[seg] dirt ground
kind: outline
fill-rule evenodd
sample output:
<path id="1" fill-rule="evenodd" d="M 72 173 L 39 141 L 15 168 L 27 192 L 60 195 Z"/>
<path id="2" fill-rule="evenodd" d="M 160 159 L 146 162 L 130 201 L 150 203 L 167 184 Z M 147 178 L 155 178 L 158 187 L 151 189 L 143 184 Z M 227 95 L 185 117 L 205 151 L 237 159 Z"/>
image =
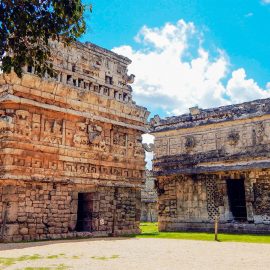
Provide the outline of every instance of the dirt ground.
<path id="1" fill-rule="evenodd" d="M 270 244 L 260 244 L 209 242 L 201 241 L 163 239 L 146 239 L 126 238 L 124 239 L 72 240 L 14 244 L 0 244 L 0 262 L 2 262 L 0 269 L 7 269 L 42 270 L 53 269 L 62 270 L 66 269 L 93 270 L 168 270 L 198 269 L 202 270 L 207 269 L 238 269 L 270 269 Z M 15 259 L 6 259 L 11 257 Z"/>

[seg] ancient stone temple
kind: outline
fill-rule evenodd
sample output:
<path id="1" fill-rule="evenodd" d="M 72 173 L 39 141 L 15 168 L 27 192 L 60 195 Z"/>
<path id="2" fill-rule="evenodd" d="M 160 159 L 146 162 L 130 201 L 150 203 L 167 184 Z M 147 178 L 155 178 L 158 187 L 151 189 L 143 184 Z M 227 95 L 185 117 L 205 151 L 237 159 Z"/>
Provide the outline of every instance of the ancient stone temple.
<path id="1" fill-rule="evenodd" d="M 127 76 L 127 67 L 131 61 L 127 58 L 89 43 L 75 43 L 68 48 L 58 43 L 52 43 L 53 53 L 53 63 L 58 75 L 54 78 L 40 78 L 35 75 L 33 67 L 29 66 L 25 68 L 22 80 L 14 74 L 0 76 L 0 226 L 0 239 L 11 241 L 72 237 L 80 235 L 119 235 L 139 232 L 140 212 L 140 191 L 144 176 L 145 164 L 141 136 L 145 131 L 146 119 L 150 113 L 144 108 L 136 105 L 132 98 L 132 89 L 130 85 L 134 79 L 134 75 Z"/>
<path id="2" fill-rule="evenodd" d="M 159 230 L 164 231 L 176 231 L 180 230 L 208 231 L 213 229 L 213 221 L 217 218 L 220 224 L 220 230 L 228 232 L 239 232 L 270 233 L 270 102 L 270 98 L 241 104 L 203 110 L 196 107 L 191 109 L 189 114 L 161 119 L 156 115 L 151 121 L 152 133 L 155 137 L 154 171 L 158 182 L 158 192 Z"/>
<path id="3" fill-rule="evenodd" d="M 141 221 L 146 222 L 157 222 L 157 194 L 155 186 L 155 179 L 153 176 L 153 172 L 150 170 L 146 170 L 146 174 L 145 183 L 142 189 L 141 194 Z"/>

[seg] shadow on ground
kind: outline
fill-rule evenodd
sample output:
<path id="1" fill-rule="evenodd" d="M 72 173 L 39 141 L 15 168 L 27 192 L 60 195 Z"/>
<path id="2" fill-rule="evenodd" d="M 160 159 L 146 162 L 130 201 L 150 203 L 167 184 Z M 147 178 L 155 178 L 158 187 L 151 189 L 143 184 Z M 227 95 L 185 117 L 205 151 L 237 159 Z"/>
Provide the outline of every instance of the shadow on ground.
<path id="1" fill-rule="evenodd" d="M 122 240 L 133 239 L 135 240 L 136 238 L 132 236 L 128 237 L 116 237 L 96 238 L 89 238 L 71 239 L 51 240 L 47 240 L 30 242 L 26 242 L 8 243 L 1 243 L 0 246 L 0 251 L 3 251 L 17 249 L 21 249 L 35 247 L 42 246 L 65 243 L 83 242 L 90 241 L 117 241 Z"/>

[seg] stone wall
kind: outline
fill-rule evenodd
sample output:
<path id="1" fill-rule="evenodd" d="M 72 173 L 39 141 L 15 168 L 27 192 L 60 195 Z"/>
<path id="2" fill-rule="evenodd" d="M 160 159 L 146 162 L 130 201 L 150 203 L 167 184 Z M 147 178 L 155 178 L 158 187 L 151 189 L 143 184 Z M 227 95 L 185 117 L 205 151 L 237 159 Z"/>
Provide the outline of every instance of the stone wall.
<path id="1" fill-rule="evenodd" d="M 269 179 L 270 161 L 269 157 L 270 139 L 270 99 L 265 99 L 242 104 L 204 110 L 197 108 L 191 108 L 190 113 L 180 116 L 161 119 L 156 115 L 151 121 L 152 134 L 155 136 L 154 173 L 157 179 L 159 199 L 159 225 L 161 230 L 213 230 L 213 223 L 215 218 L 219 219 L 221 230 L 233 232 L 249 232 L 262 233 L 269 232 L 269 211 L 270 207 L 268 203 L 270 199 Z M 243 192 L 239 192 L 245 201 L 244 205 L 234 201 L 238 195 L 234 195 L 235 198 L 230 198 L 233 189 L 228 185 L 235 184 L 238 179 L 238 184 L 243 181 Z M 247 215 L 242 219 L 233 215 L 235 207 L 242 210 Z"/>
<path id="2" fill-rule="evenodd" d="M 1 239 L 4 240 L 14 241 L 29 240 L 40 240 L 50 238 L 64 238 L 74 235 L 69 233 L 75 229 L 76 220 L 77 206 L 74 191 L 74 186 L 70 183 L 60 183 L 38 182 L 37 183 L 20 181 L 7 181 L 0 181 L 0 189 L 1 193 L 0 208 L 2 214 L 0 219 L 1 225 Z"/>
<path id="3" fill-rule="evenodd" d="M 92 219 L 89 225 L 90 231 L 76 232 L 78 204 L 78 194 L 81 190 L 81 186 L 75 186 L 71 183 L 57 183 L 43 182 L 35 183 L 20 181 L 4 181 L 0 183 L 0 210 L 2 214 L 0 218 L 0 224 L 2 224 L 0 232 L 0 239 L 3 241 L 20 241 L 54 239 L 81 236 L 100 236 L 117 235 L 139 233 L 140 201 L 140 193 L 137 189 L 127 188 L 101 187 L 97 188 L 91 187 L 84 187 L 83 192 L 93 193 L 93 199 L 94 203 L 92 211 Z"/>
<path id="4" fill-rule="evenodd" d="M 141 136 L 146 130 L 146 123 L 149 112 L 144 108 L 137 105 L 132 99 L 132 83 L 135 75 L 127 75 L 127 67 L 131 61 L 127 58 L 91 44 L 74 43 L 65 48 L 61 43 L 53 42 L 52 62 L 57 74 L 55 78 L 38 78 L 33 67 L 25 67 L 23 77 L 19 78 L 13 73 L 0 75 L 0 186 L 4 187 L 0 202 L 2 220 L 0 224 L 3 239 L 12 241 L 68 237 L 79 235 L 115 235 L 139 232 L 140 208 L 140 189 L 144 180 L 145 162 Z M 83 217 L 82 225 L 78 226 L 79 214 Z M 82 196 L 82 203 L 77 199 Z"/>
<path id="5" fill-rule="evenodd" d="M 269 233 L 270 218 L 269 213 L 269 198 L 270 170 L 266 171 L 256 171 L 240 173 L 236 171 L 232 172 L 206 175 L 207 174 L 200 174 L 191 176 L 185 175 L 181 175 L 159 178 L 159 185 L 158 189 L 159 193 L 158 207 L 159 223 L 159 229 L 162 231 L 176 231 L 180 230 L 191 231 L 213 231 L 214 227 L 213 223 L 217 217 L 219 221 L 220 231 L 238 233 Z M 230 208 L 227 190 L 226 181 L 237 181 L 237 178 L 245 178 L 245 190 L 247 217 L 247 222 L 239 222 L 235 221 Z"/>
<path id="6" fill-rule="evenodd" d="M 157 220 L 157 193 L 155 187 L 155 179 L 153 176 L 153 172 L 148 170 L 146 172 L 146 176 L 145 183 L 141 192 L 141 221 L 146 222 L 156 222 Z"/>

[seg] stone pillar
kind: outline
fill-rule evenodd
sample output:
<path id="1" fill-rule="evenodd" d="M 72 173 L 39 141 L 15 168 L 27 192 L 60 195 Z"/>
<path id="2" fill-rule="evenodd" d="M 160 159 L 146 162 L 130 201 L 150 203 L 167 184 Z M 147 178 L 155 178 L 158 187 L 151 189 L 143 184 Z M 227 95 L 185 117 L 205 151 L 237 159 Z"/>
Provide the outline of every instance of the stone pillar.
<path id="1" fill-rule="evenodd" d="M 254 199 L 253 182 L 257 180 L 255 179 L 253 179 L 249 177 L 253 175 L 251 174 L 246 174 L 245 181 L 244 179 L 245 190 L 246 206 L 247 216 L 247 220 L 250 222 L 254 222 L 254 218 L 253 205 Z"/>

